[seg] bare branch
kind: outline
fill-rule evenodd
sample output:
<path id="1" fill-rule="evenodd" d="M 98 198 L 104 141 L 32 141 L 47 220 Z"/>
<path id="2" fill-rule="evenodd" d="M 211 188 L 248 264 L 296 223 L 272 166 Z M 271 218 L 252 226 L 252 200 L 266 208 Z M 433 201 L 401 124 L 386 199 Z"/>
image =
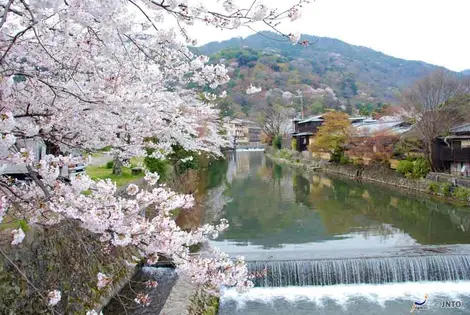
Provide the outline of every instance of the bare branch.
<path id="1" fill-rule="evenodd" d="M 0 21 L 0 28 L 2 28 L 7 19 L 8 13 L 12 4 L 14 0 L 9 0 L 6 5 L 2 5 L 3 8 L 4 6 L 4 13 L 1 20 Z"/>

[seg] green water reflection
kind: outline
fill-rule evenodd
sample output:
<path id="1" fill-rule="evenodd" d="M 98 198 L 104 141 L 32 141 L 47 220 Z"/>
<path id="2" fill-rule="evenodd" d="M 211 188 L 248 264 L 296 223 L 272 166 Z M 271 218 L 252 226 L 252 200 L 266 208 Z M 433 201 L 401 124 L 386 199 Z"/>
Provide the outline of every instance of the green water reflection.
<path id="1" fill-rule="evenodd" d="M 313 175 L 292 170 L 273 163 L 265 158 L 263 152 L 239 152 L 227 156 L 228 166 L 211 170 L 219 173 L 208 176 L 219 179 L 223 171 L 226 180 L 209 190 L 207 202 L 212 208 L 208 215 L 208 221 L 214 221 L 222 217 L 229 219 L 230 226 L 217 241 L 221 243 L 228 242 L 234 246 L 255 246 L 266 249 L 283 247 L 289 244 L 317 243 L 338 244 L 347 247 L 359 245 L 397 246 L 421 244 L 470 244 L 470 214 L 468 210 L 434 200 L 426 196 L 410 196 L 385 187 L 358 183 L 354 181 L 329 178 L 323 175 Z"/>

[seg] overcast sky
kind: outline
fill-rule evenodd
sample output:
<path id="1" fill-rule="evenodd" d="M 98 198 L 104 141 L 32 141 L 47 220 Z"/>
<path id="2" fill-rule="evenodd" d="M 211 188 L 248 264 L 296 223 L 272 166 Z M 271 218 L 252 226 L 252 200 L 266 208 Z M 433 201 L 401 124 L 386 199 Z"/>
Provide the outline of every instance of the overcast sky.
<path id="1" fill-rule="evenodd" d="M 470 0 L 317 0 L 308 5 L 301 19 L 293 23 L 287 21 L 282 24 L 282 30 L 286 33 L 296 31 L 312 35 L 336 38 L 352 44 L 365 46 L 385 53 L 392 56 L 412 60 L 420 60 L 430 63 L 443 66 L 455 71 L 470 69 Z M 192 37 L 197 39 L 199 44 L 227 39 L 237 36 L 246 36 L 254 33 L 246 28 L 235 31 L 226 31 L 210 30 L 196 26 L 191 31 Z M 278 3 L 282 8 L 289 2 L 294 4 L 295 0 L 265 0 L 264 3 L 274 6 Z"/>

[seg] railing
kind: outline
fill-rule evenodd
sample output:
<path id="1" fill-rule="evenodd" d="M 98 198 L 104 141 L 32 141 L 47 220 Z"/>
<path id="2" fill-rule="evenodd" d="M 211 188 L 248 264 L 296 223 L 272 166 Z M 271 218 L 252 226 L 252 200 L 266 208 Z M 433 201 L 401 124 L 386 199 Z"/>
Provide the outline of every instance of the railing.
<path id="1" fill-rule="evenodd" d="M 437 150 L 433 155 L 442 161 L 453 162 L 470 162 L 470 148 L 458 149 L 452 149 L 448 147 L 440 146 L 436 147 L 438 148 L 434 148 L 434 150 Z"/>

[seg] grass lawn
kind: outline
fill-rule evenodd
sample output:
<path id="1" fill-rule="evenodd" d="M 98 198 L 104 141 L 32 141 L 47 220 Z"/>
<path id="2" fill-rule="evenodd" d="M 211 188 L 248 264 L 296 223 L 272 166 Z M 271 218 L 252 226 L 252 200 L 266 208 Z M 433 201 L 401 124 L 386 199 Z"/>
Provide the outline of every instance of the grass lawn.
<path id="1" fill-rule="evenodd" d="M 96 180 L 109 178 L 116 183 L 117 186 L 120 187 L 138 179 L 144 177 L 144 174 L 132 175 L 131 168 L 123 167 L 122 170 L 122 175 L 112 175 L 112 169 L 107 169 L 104 165 L 102 166 L 90 166 L 86 167 L 86 172 L 92 179 Z"/>
<path id="2" fill-rule="evenodd" d="M 139 166 L 143 165 L 144 158 L 142 157 L 134 157 L 130 159 L 130 162 L 132 166 Z"/>

